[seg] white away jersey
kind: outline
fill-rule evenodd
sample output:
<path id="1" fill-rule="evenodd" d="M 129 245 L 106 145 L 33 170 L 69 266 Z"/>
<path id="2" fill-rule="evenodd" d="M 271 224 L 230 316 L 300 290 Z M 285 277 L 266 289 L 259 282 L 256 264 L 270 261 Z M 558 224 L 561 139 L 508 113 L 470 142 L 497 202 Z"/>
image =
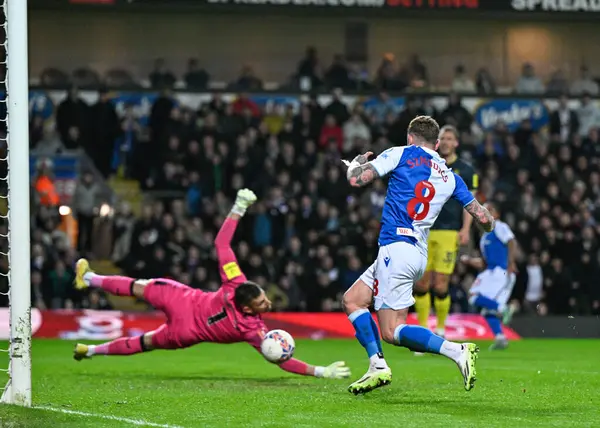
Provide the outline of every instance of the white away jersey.
<path id="1" fill-rule="evenodd" d="M 429 230 L 437 218 L 444 204 L 451 198 L 457 199 L 464 207 L 475 199 L 461 178 L 447 167 L 444 160 L 434 150 L 419 146 L 412 146 L 393 147 L 382 153 L 371 163 L 380 176 L 390 175 L 382 216 L 379 244 L 386 245 L 400 241 L 410 243 L 417 246 L 423 254 L 427 255 L 427 241 Z"/>
<path id="2" fill-rule="evenodd" d="M 493 231 L 489 233 L 485 233 L 480 240 L 480 249 L 482 256 L 486 261 L 487 269 L 490 270 L 499 267 L 505 270 L 508 268 L 508 242 L 515 238 L 514 234 L 507 224 L 499 220 L 495 222 L 495 226 Z"/>

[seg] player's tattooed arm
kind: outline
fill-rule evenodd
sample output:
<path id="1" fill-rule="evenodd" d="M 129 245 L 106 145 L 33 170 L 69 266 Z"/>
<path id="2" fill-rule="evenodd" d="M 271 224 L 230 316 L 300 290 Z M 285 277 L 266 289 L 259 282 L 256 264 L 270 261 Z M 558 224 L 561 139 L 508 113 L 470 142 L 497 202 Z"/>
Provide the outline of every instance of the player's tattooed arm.
<path id="1" fill-rule="evenodd" d="M 366 185 L 374 180 L 379 177 L 378 173 L 371 163 L 368 163 L 349 169 L 347 176 L 349 182 L 351 186 L 356 187 L 361 187 Z"/>
<path id="2" fill-rule="evenodd" d="M 473 201 L 464 207 L 465 209 L 483 229 L 486 232 L 491 232 L 494 228 L 495 222 L 493 217 L 487 209 L 480 204 L 477 200 L 473 200 Z"/>
<path id="3" fill-rule="evenodd" d="M 374 166 L 367 161 L 372 154 L 372 152 L 365 152 L 367 153 L 356 156 L 351 162 L 343 161 L 348 167 L 347 178 L 352 187 L 362 187 L 379 177 L 378 173 Z"/>

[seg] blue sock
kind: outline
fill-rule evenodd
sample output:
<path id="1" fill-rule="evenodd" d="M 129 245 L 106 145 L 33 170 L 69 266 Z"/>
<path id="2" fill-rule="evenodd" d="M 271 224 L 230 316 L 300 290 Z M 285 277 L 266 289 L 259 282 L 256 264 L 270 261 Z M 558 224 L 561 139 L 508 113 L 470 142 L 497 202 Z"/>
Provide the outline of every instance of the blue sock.
<path id="1" fill-rule="evenodd" d="M 348 316 L 354 327 L 356 332 L 356 337 L 361 345 L 365 348 L 369 357 L 373 356 L 380 352 L 381 346 L 378 339 L 379 335 L 377 333 L 377 340 L 374 334 L 372 324 L 375 324 L 370 312 L 366 309 L 362 309 L 354 312 Z"/>
<path id="2" fill-rule="evenodd" d="M 495 301 L 489 298 L 485 297 L 481 295 L 477 295 L 472 297 L 471 296 L 470 303 L 478 307 L 494 311 L 498 311 L 499 307 L 499 304 Z"/>
<path id="3" fill-rule="evenodd" d="M 378 327 L 373 318 L 372 316 L 370 320 L 371 322 L 371 327 L 377 344 L 378 352 L 382 354 L 383 354 L 379 331 Z"/>
<path id="4" fill-rule="evenodd" d="M 442 337 L 436 335 L 428 329 L 420 326 L 403 324 L 397 327 L 394 333 L 395 341 L 397 345 L 405 347 L 413 351 L 420 352 L 426 352 L 439 354 L 444 340 Z"/>
<path id="5" fill-rule="evenodd" d="M 499 319 L 496 315 L 489 314 L 485 316 L 486 321 L 491 329 L 495 336 L 497 336 L 503 333 L 501 323 Z"/>

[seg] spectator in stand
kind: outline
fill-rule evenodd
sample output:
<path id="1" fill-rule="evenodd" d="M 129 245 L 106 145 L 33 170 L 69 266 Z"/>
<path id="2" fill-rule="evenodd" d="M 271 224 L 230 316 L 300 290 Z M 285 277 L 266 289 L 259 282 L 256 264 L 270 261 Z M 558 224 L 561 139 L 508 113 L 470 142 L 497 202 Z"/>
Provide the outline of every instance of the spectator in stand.
<path id="1" fill-rule="evenodd" d="M 567 79 L 562 69 L 559 68 L 553 72 L 546 88 L 546 94 L 551 96 L 555 96 L 563 94 L 567 94 L 569 90 L 569 84 Z"/>
<path id="2" fill-rule="evenodd" d="M 54 120 L 47 120 L 42 123 L 42 132 L 41 137 L 32 147 L 32 151 L 41 156 L 51 156 L 64 151 L 65 147 L 60 138 L 56 130 L 56 126 Z M 29 143 L 34 143 L 31 139 Z"/>
<path id="3" fill-rule="evenodd" d="M 454 78 L 452 82 L 452 91 L 459 93 L 472 93 L 476 92 L 476 87 L 473 81 L 468 75 L 465 68 L 461 63 L 455 67 L 455 74 Z"/>
<path id="4" fill-rule="evenodd" d="M 190 58 L 188 61 L 187 71 L 184 76 L 184 80 L 186 84 L 186 89 L 193 91 L 207 90 L 210 77 L 207 71 L 203 68 L 199 67 L 198 60 L 194 58 Z"/>
<path id="5" fill-rule="evenodd" d="M 535 70 L 532 64 L 528 63 L 523 64 L 521 77 L 519 79 L 515 88 L 515 92 L 522 95 L 539 94 L 543 94 L 545 90 L 544 86 L 542 82 L 535 74 Z"/>
<path id="6" fill-rule="evenodd" d="M 99 199 L 101 190 L 99 185 L 94 180 L 93 174 L 89 171 L 84 171 L 81 179 L 77 185 L 75 191 L 72 204 L 73 209 L 78 225 L 78 232 L 77 249 L 84 256 L 88 257 L 92 250 L 92 238 L 94 221 L 99 203 Z"/>
<path id="7" fill-rule="evenodd" d="M 40 162 L 35 180 L 34 181 L 34 185 L 37 195 L 39 201 L 42 206 L 47 207 L 53 210 L 57 209 L 60 202 L 60 198 L 56 190 L 54 183 L 52 171 L 52 163 L 48 158 Z"/>
<path id="8" fill-rule="evenodd" d="M 386 117 L 390 114 L 396 115 L 401 109 L 398 106 L 389 96 L 387 93 L 382 91 L 378 95 L 377 103 L 368 110 L 372 114 L 374 122 L 380 123 L 385 121 Z"/>
<path id="9" fill-rule="evenodd" d="M 300 88 L 304 90 L 313 90 L 318 88 L 323 85 L 322 72 L 317 50 L 314 46 L 309 46 L 306 50 L 305 56 L 299 63 L 297 67 L 296 77 Z"/>
<path id="10" fill-rule="evenodd" d="M 152 150 L 147 150 L 144 152 L 144 156 L 152 155 L 152 151 L 159 151 L 164 142 L 168 137 L 168 127 L 170 120 L 171 112 L 175 106 L 171 91 L 168 89 L 163 89 L 155 102 L 152 106 L 149 119 L 150 136 L 152 143 Z"/>
<path id="11" fill-rule="evenodd" d="M 343 126 L 344 145 L 343 143 L 342 153 L 347 154 L 353 151 L 354 148 L 362 146 L 361 142 L 370 142 L 371 138 L 371 133 L 369 127 L 364 122 L 361 116 L 355 112 L 347 122 Z"/>
<path id="12" fill-rule="evenodd" d="M 349 65 L 349 77 L 351 81 L 352 85 L 352 89 L 360 91 L 365 91 L 373 89 L 373 84 L 370 82 L 369 73 L 366 66 L 355 63 Z"/>
<path id="13" fill-rule="evenodd" d="M 400 74 L 402 82 L 407 82 L 410 87 L 420 89 L 428 87 L 430 82 L 428 72 L 426 65 L 422 62 L 417 54 L 412 54 L 409 59 L 408 62 L 401 72 Z"/>
<path id="14" fill-rule="evenodd" d="M 89 144 L 85 148 L 96 167 L 106 179 L 112 174 L 112 160 L 116 153 L 120 151 L 116 140 L 121 134 L 121 124 L 114 105 L 112 102 L 107 88 L 104 87 L 99 90 L 97 103 L 92 106 L 90 110 L 91 117 L 90 122 L 90 136 L 87 140 Z"/>
<path id="15" fill-rule="evenodd" d="M 70 298 L 73 293 L 73 286 L 72 286 L 75 276 L 73 270 L 67 268 L 62 260 L 58 260 L 55 264 L 54 268 L 48 274 L 52 305 L 51 305 L 52 309 L 60 309 L 68 306 L 67 300 L 70 300 Z"/>
<path id="16" fill-rule="evenodd" d="M 579 120 L 575 111 L 570 109 L 568 105 L 569 100 L 566 95 L 562 95 L 559 100 L 559 108 L 550 114 L 550 133 L 553 141 L 562 143 L 566 143 L 578 133 L 579 129 Z"/>
<path id="17" fill-rule="evenodd" d="M 524 298 L 524 309 L 530 313 L 535 313 L 537 310 L 538 303 L 544 298 L 544 293 L 543 289 L 544 279 L 542 269 L 539 263 L 539 257 L 535 254 L 531 254 L 529 257 L 525 272 L 527 277 L 526 284 L 526 290 Z"/>
<path id="18" fill-rule="evenodd" d="M 476 76 L 476 86 L 477 94 L 482 95 L 486 95 L 495 94 L 497 91 L 496 83 L 489 71 L 486 67 L 482 67 L 477 71 Z"/>
<path id="19" fill-rule="evenodd" d="M 260 194 L 260 201 L 246 219 L 248 223 L 236 236 L 240 263 L 248 273 L 265 281 L 280 310 L 338 310 L 335 299 L 376 254 L 381 203 L 386 187 L 381 181 L 366 189 L 349 189 L 341 169 L 339 149 L 365 152 L 367 129 L 371 136 L 369 147 L 378 154 L 393 144 L 404 144 L 406 136 L 405 122 L 418 114 L 438 115 L 432 101 L 408 97 L 401 114 L 391 105 L 365 113 L 362 105 L 351 105 L 338 93 L 329 105 L 322 105 L 322 98 L 313 93 L 295 112 L 284 106 L 263 109 L 249 98 L 233 105 L 218 95 L 192 113 L 184 106 L 176 107 L 167 92 L 153 106 L 150 125 L 153 147 L 135 153 L 152 170 L 145 186 L 174 191 L 167 197 L 144 203 L 139 220 L 120 206 L 114 218 L 115 242 L 113 256 L 125 273 L 134 277 L 167 276 L 210 289 L 217 289 L 215 255 L 211 247 L 215 232 L 235 190 L 248 185 Z M 461 156 L 471 156 L 482 173 L 478 200 L 495 200 L 506 213 L 506 219 L 521 245 L 519 285 L 513 296 L 524 308 L 528 305 L 537 313 L 600 313 L 600 289 L 589 279 L 597 277 L 598 240 L 600 236 L 600 142 L 593 102 L 585 102 L 577 118 L 588 131 L 577 134 L 565 123 L 564 100 L 559 103 L 564 108 L 551 117 L 563 143 L 552 142 L 527 119 L 512 132 L 501 120 L 481 137 L 470 135 L 473 146 L 462 144 Z M 59 228 L 60 220 L 56 207 L 32 204 L 32 285 L 37 307 L 51 307 L 53 295 L 49 272 L 57 279 L 57 260 L 69 267 L 74 256 L 67 234 Z M 441 123 L 458 123 L 464 134 L 471 132 L 472 115 L 460 104 L 458 97 L 452 96 L 452 102 L 438 118 Z M 465 297 L 475 273 L 461 268 L 452 276 L 454 308 L 469 310 Z M 62 306 L 104 308 L 103 296 L 72 295 L 62 298 Z M 325 116 L 332 116 L 341 133 L 333 143 L 319 144 Z M 150 133 L 142 125 L 138 138 Z M 156 153 L 154 162 L 146 159 Z"/>
<path id="20" fill-rule="evenodd" d="M 279 135 L 283 130 L 286 119 L 284 111 L 284 106 L 280 105 L 271 102 L 266 105 L 264 109 L 264 113 L 261 124 L 265 126 L 269 133 L 272 134 Z"/>
<path id="21" fill-rule="evenodd" d="M 331 65 L 325 74 L 325 81 L 328 88 L 339 88 L 347 90 L 349 89 L 353 89 L 355 85 L 350 78 L 348 67 L 346 66 L 345 61 L 343 55 L 336 54 Z"/>
<path id="22" fill-rule="evenodd" d="M 581 100 L 581 105 L 577 111 L 578 120 L 580 125 L 579 130 L 579 135 L 584 138 L 589 136 L 591 129 L 600 128 L 600 111 L 593 100 L 591 98 L 589 94 L 584 93 Z"/>
<path id="23" fill-rule="evenodd" d="M 86 132 L 88 127 L 89 111 L 89 107 L 84 101 L 79 98 L 79 91 L 74 85 L 68 92 L 67 97 L 59 104 L 56 114 L 56 126 L 61 139 L 66 148 L 70 150 L 86 146 L 87 137 Z"/>
<path id="24" fill-rule="evenodd" d="M 350 116 L 348 106 L 343 102 L 342 97 L 342 93 L 341 89 L 337 88 L 332 91 L 332 100 L 330 104 L 324 109 L 324 115 L 331 115 L 335 118 L 336 122 L 340 126 L 347 121 Z"/>
<path id="25" fill-rule="evenodd" d="M 570 93 L 575 96 L 581 96 L 587 93 L 593 96 L 597 96 L 599 93 L 599 87 L 598 83 L 591 78 L 590 74 L 589 69 L 585 64 L 580 67 L 580 78 L 572 84 L 571 88 Z"/>
<path id="26" fill-rule="evenodd" d="M 162 58 L 155 59 L 153 71 L 150 73 L 149 78 L 152 89 L 158 89 L 173 88 L 177 80 L 173 73 L 166 68 L 165 60 Z"/>
<path id="27" fill-rule="evenodd" d="M 254 70 L 252 66 L 246 63 L 242 68 L 239 78 L 234 82 L 229 85 L 229 89 L 237 91 L 242 91 L 246 92 L 259 91 L 263 89 L 263 84 L 262 80 L 255 75 Z"/>
<path id="28" fill-rule="evenodd" d="M 462 99 L 457 93 L 451 93 L 448 98 L 448 106 L 440 115 L 441 124 L 445 125 L 448 124 L 455 126 L 461 134 L 469 134 L 471 131 L 471 126 L 473 122 L 473 116 L 462 104 Z"/>
<path id="29" fill-rule="evenodd" d="M 388 129 L 387 137 L 389 141 L 396 145 L 401 145 L 405 143 L 406 139 L 406 134 L 410 121 L 415 117 L 424 113 L 423 109 L 422 109 L 418 100 L 412 96 L 406 97 L 405 106 L 397 117 Z"/>
<path id="30" fill-rule="evenodd" d="M 241 93 L 237 98 L 232 104 L 233 110 L 233 114 L 243 116 L 249 112 L 252 117 L 256 118 L 260 116 L 261 112 L 260 108 L 256 102 L 250 99 L 247 93 Z"/>
<path id="31" fill-rule="evenodd" d="M 325 122 L 321 130 L 319 140 L 319 144 L 321 148 L 328 147 L 330 143 L 334 143 L 337 150 L 341 152 L 343 148 L 343 132 L 341 127 L 337 123 L 334 114 L 328 114 L 325 119 Z"/>
<path id="32" fill-rule="evenodd" d="M 376 72 L 375 85 L 378 89 L 386 91 L 403 91 L 408 85 L 407 81 L 402 79 L 396 68 L 394 54 L 388 53 L 383 56 L 380 64 Z"/>

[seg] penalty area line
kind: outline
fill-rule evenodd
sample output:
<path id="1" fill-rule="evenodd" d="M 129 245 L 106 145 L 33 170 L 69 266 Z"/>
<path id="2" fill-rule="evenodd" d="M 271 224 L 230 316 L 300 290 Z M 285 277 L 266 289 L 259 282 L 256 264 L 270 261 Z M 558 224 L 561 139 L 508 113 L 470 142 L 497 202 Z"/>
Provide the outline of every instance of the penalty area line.
<path id="1" fill-rule="evenodd" d="M 155 423 L 139 419 L 135 419 L 102 414 L 85 412 L 45 406 L 35 406 L 34 409 L 42 410 L 59 413 L 72 415 L 84 417 L 102 419 L 116 421 L 139 426 L 145 426 L 161 428 L 183 428 L 183 427 L 176 425 L 163 424 Z"/>

